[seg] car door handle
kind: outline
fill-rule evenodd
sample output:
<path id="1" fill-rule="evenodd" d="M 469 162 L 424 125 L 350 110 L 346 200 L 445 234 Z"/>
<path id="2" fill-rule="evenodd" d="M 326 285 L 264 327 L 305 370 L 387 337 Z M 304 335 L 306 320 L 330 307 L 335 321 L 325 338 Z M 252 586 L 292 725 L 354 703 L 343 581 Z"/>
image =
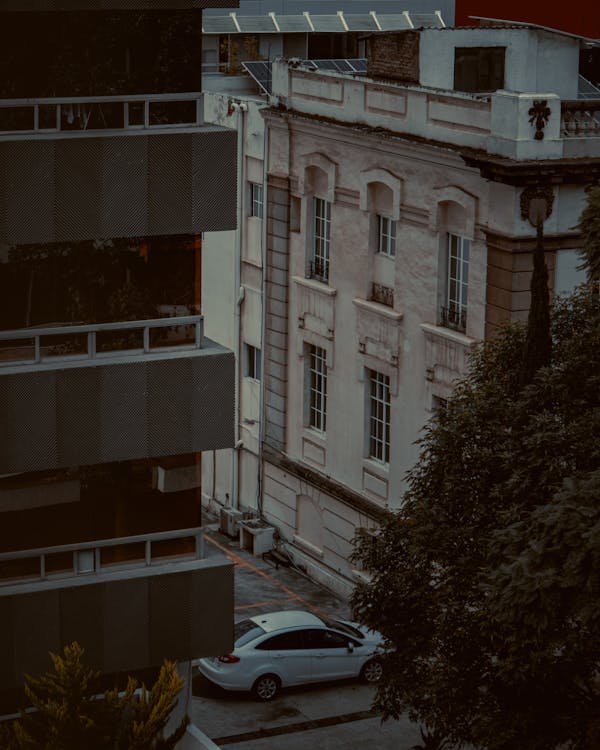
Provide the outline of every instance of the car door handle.
<path id="1" fill-rule="evenodd" d="M 280 659 L 283 658 L 283 655 L 281 654 L 273 654 L 272 658 L 276 659 Z"/>
<path id="2" fill-rule="evenodd" d="M 316 658 L 323 658 L 327 655 L 323 653 L 320 654 L 315 654 Z"/>

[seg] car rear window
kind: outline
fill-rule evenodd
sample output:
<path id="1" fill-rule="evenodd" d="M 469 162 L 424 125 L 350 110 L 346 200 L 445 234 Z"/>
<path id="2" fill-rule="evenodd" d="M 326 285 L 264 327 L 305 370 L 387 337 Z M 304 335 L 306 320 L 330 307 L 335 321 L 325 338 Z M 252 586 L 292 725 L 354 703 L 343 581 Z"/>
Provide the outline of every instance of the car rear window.
<path id="1" fill-rule="evenodd" d="M 246 619 L 239 622 L 234 625 L 234 644 L 236 648 L 242 646 L 267 632 L 264 629 L 257 625 L 249 619 Z"/>

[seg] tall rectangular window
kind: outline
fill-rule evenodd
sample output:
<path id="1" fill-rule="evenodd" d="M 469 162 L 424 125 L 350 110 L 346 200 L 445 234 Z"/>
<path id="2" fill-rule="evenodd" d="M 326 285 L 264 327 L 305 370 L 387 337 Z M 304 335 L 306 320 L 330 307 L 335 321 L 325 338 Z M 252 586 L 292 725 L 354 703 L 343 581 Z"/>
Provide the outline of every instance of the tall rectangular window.
<path id="1" fill-rule="evenodd" d="M 327 375 L 326 354 L 325 349 L 310 344 L 309 352 L 309 426 L 323 432 L 326 430 Z"/>
<path id="2" fill-rule="evenodd" d="M 250 215 L 259 218 L 263 218 L 263 185 L 259 183 L 250 182 Z"/>
<path id="3" fill-rule="evenodd" d="M 246 377 L 258 380 L 261 380 L 261 350 L 249 344 L 244 344 L 245 356 L 245 369 L 244 373 Z"/>
<path id="4" fill-rule="evenodd" d="M 442 309 L 442 325 L 462 331 L 466 330 L 466 324 L 468 293 L 468 272 L 470 249 L 470 241 L 462 236 L 448 234 L 447 259 L 448 273 L 447 277 L 445 305 Z"/>
<path id="5" fill-rule="evenodd" d="M 378 252 L 393 258 L 396 253 L 396 222 L 390 218 L 377 214 L 378 230 Z"/>
<path id="6" fill-rule="evenodd" d="M 329 278 L 329 257 L 331 213 L 331 204 L 325 199 L 314 197 L 313 202 L 314 225 L 313 226 L 313 249 L 311 265 L 311 277 L 327 283 Z"/>
<path id="7" fill-rule="evenodd" d="M 369 457 L 386 464 L 389 464 L 390 444 L 390 377 L 376 371 L 369 370 Z"/>

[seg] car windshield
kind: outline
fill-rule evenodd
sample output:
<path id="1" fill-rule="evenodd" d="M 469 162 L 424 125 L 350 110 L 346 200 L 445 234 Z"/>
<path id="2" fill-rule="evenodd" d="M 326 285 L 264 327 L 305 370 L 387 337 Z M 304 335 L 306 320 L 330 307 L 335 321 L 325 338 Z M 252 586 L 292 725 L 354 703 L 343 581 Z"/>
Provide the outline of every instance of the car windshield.
<path id="1" fill-rule="evenodd" d="M 249 619 L 246 619 L 239 622 L 234 625 L 234 644 L 235 648 L 240 647 L 260 636 L 266 633 L 264 629 L 257 625 Z"/>
<path id="2" fill-rule="evenodd" d="M 354 627 L 347 623 L 337 620 L 324 617 L 320 616 L 326 626 L 333 629 L 340 631 L 357 638 L 364 639 L 364 634 L 358 629 Z"/>

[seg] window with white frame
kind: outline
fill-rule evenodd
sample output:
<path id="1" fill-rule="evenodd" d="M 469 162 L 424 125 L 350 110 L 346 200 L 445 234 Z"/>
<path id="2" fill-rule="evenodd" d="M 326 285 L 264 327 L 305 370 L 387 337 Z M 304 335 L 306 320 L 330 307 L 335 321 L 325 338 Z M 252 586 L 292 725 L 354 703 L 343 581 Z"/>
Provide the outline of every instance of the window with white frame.
<path id="1" fill-rule="evenodd" d="M 250 216 L 251 216 L 263 219 L 263 185 L 259 183 L 250 182 Z"/>
<path id="2" fill-rule="evenodd" d="M 442 325 L 462 331 L 466 330 L 467 303 L 468 299 L 468 274 L 470 250 L 470 241 L 465 237 L 448 233 L 447 238 L 447 279 L 445 304 L 442 308 Z"/>
<path id="3" fill-rule="evenodd" d="M 313 214 L 314 218 L 313 231 L 313 242 L 311 266 L 311 277 L 327 283 L 329 278 L 330 224 L 331 226 L 331 204 L 325 199 L 313 197 Z"/>
<path id="4" fill-rule="evenodd" d="M 382 254 L 391 257 L 395 257 L 396 251 L 396 222 L 392 219 L 383 215 L 377 214 L 377 228 L 378 234 L 377 251 Z"/>
<path id="5" fill-rule="evenodd" d="M 308 350 L 309 401 L 308 418 L 308 422 L 309 426 L 324 433 L 326 430 L 327 380 L 327 373 L 326 352 L 323 348 L 313 345 L 309 345 Z"/>
<path id="6" fill-rule="evenodd" d="M 390 377 L 374 370 L 369 370 L 369 457 L 385 464 L 389 464 L 390 446 Z"/>
<path id="7" fill-rule="evenodd" d="M 244 373 L 246 377 L 257 380 L 261 380 L 261 350 L 249 344 L 244 344 L 245 356 L 245 368 Z"/>

